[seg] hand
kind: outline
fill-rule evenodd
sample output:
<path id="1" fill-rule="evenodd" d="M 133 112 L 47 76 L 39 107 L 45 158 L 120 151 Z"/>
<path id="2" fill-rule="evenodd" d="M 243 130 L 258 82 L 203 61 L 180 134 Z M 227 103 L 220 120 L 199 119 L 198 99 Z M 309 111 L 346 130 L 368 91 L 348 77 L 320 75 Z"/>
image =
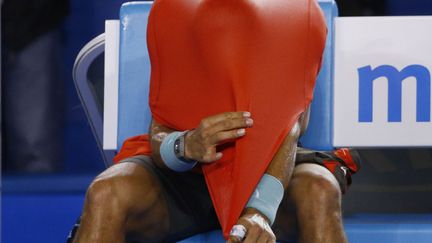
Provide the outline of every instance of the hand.
<path id="1" fill-rule="evenodd" d="M 276 242 L 276 238 L 266 218 L 256 210 L 251 208 L 247 208 L 245 212 L 239 219 L 234 227 L 239 227 L 245 229 L 245 236 L 244 238 L 236 236 L 231 235 L 227 243 L 238 243 L 236 242 L 253 243 L 251 242 L 264 243 L 270 242 L 272 243 Z"/>
<path id="2" fill-rule="evenodd" d="M 246 132 L 245 128 L 252 126 L 253 121 L 250 117 L 250 112 L 226 112 L 203 119 L 197 128 L 187 133 L 185 139 L 185 157 L 188 159 L 204 163 L 208 163 L 213 162 L 222 158 L 223 154 L 215 150 L 217 146 L 244 136 Z"/>

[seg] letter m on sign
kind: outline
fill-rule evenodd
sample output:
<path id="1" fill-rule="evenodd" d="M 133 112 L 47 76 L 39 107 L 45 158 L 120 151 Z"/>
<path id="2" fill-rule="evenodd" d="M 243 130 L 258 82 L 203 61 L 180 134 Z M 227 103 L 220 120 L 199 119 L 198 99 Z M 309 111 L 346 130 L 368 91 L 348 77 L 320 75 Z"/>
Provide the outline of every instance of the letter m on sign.
<path id="1" fill-rule="evenodd" d="M 389 65 L 383 65 L 373 69 L 369 66 L 362 67 L 358 69 L 359 79 L 359 122 L 373 122 L 373 81 L 381 77 L 385 77 L 388 82 L 388 122 L 401 122 L 402 96 L 402 82 L 409 77 L 412 77 L 416 78 L 417 84 L 416 93 L 417 91 L 416 104 L 416 122 L 430 122 L 431 91 L 430 89 L 431 83 L 430 71 L 425 67 L 420 65 L 411 65 L 400 71 L 394 67 Z"/>

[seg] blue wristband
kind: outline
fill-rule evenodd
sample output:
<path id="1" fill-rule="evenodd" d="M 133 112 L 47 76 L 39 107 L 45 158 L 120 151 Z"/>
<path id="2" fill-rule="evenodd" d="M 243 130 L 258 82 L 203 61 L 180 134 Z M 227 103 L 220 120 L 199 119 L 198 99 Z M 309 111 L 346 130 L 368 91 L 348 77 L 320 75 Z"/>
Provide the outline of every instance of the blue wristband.
<path id="1" fill-rule="evenodd" d="M 264 174 L 254 192 L 250 198 L 246 206 L 248 208 L 253 208 L 259 211 L 269 219 L 271 225 L 273 224 L 275 219 L 278 208 L 283 198 L 284 193 L 284 189 L 282 183 L 276 178 L 270 175 Z"/>
<path id="2" fill-rule="evenodd" d="M 173 132 L 168 135 L 165 138 L 162 142 L 160 148 L 160 154 L 162 159 L 166 166 L 172 170 L 179 172 L 184 172 L 192 169 L 196 164 L 196 162 L 192 162 L 183 161 L 178 158 L 177 158 L 174 147 L 175 142 L 179 137 L 184 135 L 184 132 Z"/>

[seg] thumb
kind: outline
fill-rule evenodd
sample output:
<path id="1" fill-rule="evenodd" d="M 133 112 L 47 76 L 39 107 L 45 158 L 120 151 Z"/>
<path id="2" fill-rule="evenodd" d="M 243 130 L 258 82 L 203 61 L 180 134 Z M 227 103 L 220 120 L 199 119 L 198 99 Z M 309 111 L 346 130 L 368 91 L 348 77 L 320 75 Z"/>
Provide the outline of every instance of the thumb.
<path id="1" fill-rule="evenodd" d="M 230 236 L 227 242 L 228 243 L 240 243 L 241 241 L 238 237 Z"/>

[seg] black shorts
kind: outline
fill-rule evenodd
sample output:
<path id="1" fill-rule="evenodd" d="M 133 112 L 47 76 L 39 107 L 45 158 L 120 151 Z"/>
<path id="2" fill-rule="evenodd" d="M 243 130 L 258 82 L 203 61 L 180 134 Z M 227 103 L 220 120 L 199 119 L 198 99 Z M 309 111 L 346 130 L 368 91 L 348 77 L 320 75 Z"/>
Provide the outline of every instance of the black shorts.
<path id="1" fill-rule="evenodd" d="M 178 173 L 167 169 L 161 169 L 154 164 L 149 156 L 135 156 L 123 160 L 120 162 L 132 162 L 143 166 L 156 177 L 162 188 L 168 207 L 171 222 L 169 232 L 166 239 L 162 242 L 173 242 L 204 232 L 220 229 L 220 227 L 209 193 L 207 189 L 204 177 L 202 174 L 191 172 Z M 296 165 L 304 163 L 314 163 L 328 168 L 326 163 L 329 161 L 334 164 L 336 159 L 333 158 L 333 154 L 301 149 L 297 152 Z M 344 192 L 350 183 L 350 179 L 343 169 L 338 167 L 345 167 L 342 163 L 334 169 L 330 170 L 335 176 L 341 187 L 341 191 Z"/>

